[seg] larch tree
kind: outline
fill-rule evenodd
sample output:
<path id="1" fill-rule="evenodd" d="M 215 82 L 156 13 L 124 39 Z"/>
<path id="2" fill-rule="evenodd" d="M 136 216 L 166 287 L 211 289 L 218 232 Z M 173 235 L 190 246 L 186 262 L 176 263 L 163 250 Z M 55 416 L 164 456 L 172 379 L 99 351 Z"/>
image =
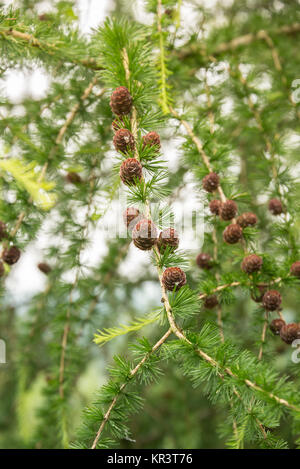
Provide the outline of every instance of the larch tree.
<path id="1" fill-rule="evenodd" d="M 207 2 L 187 0 L 137 0 L 143 15 L 136 16 L 136 2 L 112 2 L 110 15 L 87 36 L 79 31 L 76 2 L 55 1 L 47 12 L 39 13 L 38 2 L 24 0 L 8 8 L 3 5 L 0 13 L 1 77 L 0 125 L 1 133 L 0 176 L 1 297 L 0 326 L 0 448 L 237 448 L 297 448 L 300 444 L 300 335 L 299 298 L 300 260 L 299 237 L 300 209 L 299 161 L 300 95 L 300 6 L 298 0 L 240 0 Z M 4 84 L 14 72 L 31 73 L 41 69 L 49 84 L 42 99 L 26 95 L 18 104 L 6 94 Z M 28 298 L 18 290 L 26 273 L 25 255 L 44 280 L 44 288 Z M 194 242 L 180 246 L 186 229 Z M 176 213 L 182 203 L 181 219 Z M 193 211 L 192 198 L 199 209 Z"/>

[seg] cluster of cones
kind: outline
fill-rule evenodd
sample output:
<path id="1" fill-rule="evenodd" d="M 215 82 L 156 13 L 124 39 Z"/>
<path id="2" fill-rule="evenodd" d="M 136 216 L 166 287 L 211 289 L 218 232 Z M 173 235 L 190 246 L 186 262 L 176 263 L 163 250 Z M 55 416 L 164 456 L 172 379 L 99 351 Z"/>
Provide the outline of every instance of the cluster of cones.
<path id="1" fill-rule="evenodd" d="M 269 312 L 279 311 L 282 300 L 281 294 L 276 290 L 269 290 L 268 285 L 260 284 L 256 286 L 260 295 L 252 295 L 252 299 L 256 302 L 261 303 L 265 310 Z M 300 324 L 294 323 L 286 324 L 284 320 L 280 319 L 274 319 L 270 324 L 271 331 L 276 335 L 280 335 L 281 339 L 289 345 L 295 340 L 300 338 Z M 210 210 L 214 215 L 218 215 L 224 220 L 228 220 L 228 217 L 234 218 L 237 213 L 237 207 L 234 201 L 229 200 L 223 204 L 217 200 L 210 201 Z M 255 254 L 250 254 L 244 258 L 241 264 L 241 269 L 249 275 L 262 269 L 263 262 L 263 258 Z M 207 253 L 201 251 L 196 258 L 196 262 L 199 268 L 208 270 L 214 267 L 214 259 Z M 254 213 L 248 212 L 240 215 L 236 220 L 236 225 L 243 227 L 256 225 L 258 219 Z M 217 294 L 207 296 L 204 300 L 204 307 L 211 310 L 219 304 Z M 290 274 L 300 278 L 300 261 L 295 261 L 290 268 Z M 269 202 L 274 202 L 275 198 Z"/>
<path id="2" fill-rule="evenodd" d="M 111 96 L 110 103 L 111 108 L 116 117 L 112 124 L 114 132 L 113 142 L 115 149 L 126 157 L 120 167 L 120 178 L 125 185 L 130 186 L 138 184 L 143 178 L 143 166 L 136 156 L 136 147 L 137 143 L 135 138 L 131 131 L 125 128 L 125 121 L 124 117 L 131 113 L 133 106 L 133 100 L 128 88 L 121 86 L 114 90 Z M 167 228 L 159 233 L 157 228 L 151 219 L 146 218 L 136 207 L 128 207 L 123 214 L 123 218 L 126 226 L 131 233 L 134 245 L 140 250 L 147 251 L 156 247 L 162 255 L 168 247 L 170 252 L 178 248 L 179 242 L 178 234 L 174 228 Z M 162 277 L 162 283 L 167 291 L 179 290 L 182 286 L 186 284 L 186 276 L 182 269 L 178 267 L 170 267 L 164 270 Z M 142 148 L 147 147 L 157 153 L 160 149 L 160 136 L 153 130 L 142 137 Z"/>

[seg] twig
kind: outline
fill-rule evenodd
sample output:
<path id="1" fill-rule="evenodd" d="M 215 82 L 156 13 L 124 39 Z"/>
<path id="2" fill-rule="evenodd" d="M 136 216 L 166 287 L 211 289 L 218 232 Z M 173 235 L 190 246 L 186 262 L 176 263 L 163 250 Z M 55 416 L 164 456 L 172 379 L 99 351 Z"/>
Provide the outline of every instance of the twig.
<path id="1" fill-rule="evenodd" d="M 212 291 L 209 295 L 213 293 L 215 293 L 227 288 L 236 287 L 242 285 L 242 282 L 236 281 L 237 282 L 233 282 L 226 284 L 220 285 L 214 289 Z M 268 283 L 261 282 L 256 285 L 259 286 L 268 286 L 269 284 L 271 285 L 279 283 L 283 280 L 282 279 L 281 277 L 278 278 L 273 280 Z M 203 293 L 199 295 L 199 299 L 203 299 L 207 297 L 208 295 L 209 294 Z"/>
<path id="2" fill-rule="evenodd" d="M 50 55 L 54 55 L 61 52 L 58 47 L 54 44 L 47 42 L 41 40 L 30 34 L 19 31 L 15 29 L 9 28 L 11 29 L 4 29 L 0 30 L 0 35 L 14 38 L 14 39 L 22 41 L 28 44 L 32 47 L 36 47 Z M 77 65 L 81 65 L 88 68 L 95 70 L 101 70 L 102 68 L 96 61 L 94 58 L 90 58 L 79 60 L 66 56 L 63 58 L 68 61 Z"/>
<path id="3" fill-rule="evenodd" d="M 263 355 L 263 348 L 265 343 L 267 327 L 268 325 L 268 313 L 266 310 L 265 314 L 265 318 L 263 327 L 262 332 L 261 340 L 261 344 L 258 356 L 258 360 L 261 360 Z"/>
<path id="4" fill-rule="evenodd" d="M 279 73 L 281 78 L 281 80 L 285 88 L 287 89 L 288 99 L 293 108 L 294 108 L 297 118 L 300 119 L 300 112 L 297 107 L 296 103 L 293 101 L 292 96 L 290 91 L 287 87 L 288 83 L 287 79 L 283 72 L 283 70 L 278 51 L 277 50 L 272 39 L 269 34 L 268 34 L 265 30 L 263 35 L 262 33 L 262 37 L 265 41 L 268 46 L 271 50 L 271 52 L 275 68 Z"/>
<path id="5" fill-rule="evenodd" d="M 247 46 L 254 42 L 258 40 L 265 40 L 266 30 L 260 30 L 260 31 L 239 36 L 235 38 L 230 41 L 219 44 L 212 52 L 213 56 L 217 56 L 225 52 L 232 51 L 238 48 L 243 46 Z M 290 25 L 285 25 L 272 31 L 272 34 L 279 35 L 289 35 L 296 34 L 300 32 L 300 23 L 295 23 Z M 196 55 L 200 53 L 205 59 L 211 60 L 211 56 L 209 56 L 203 52 L 202 48 L 190 47 L 189 49 L 183 50 L 179 52 L 178 56 L 181 60 Z M 214 61 L 217 60 L 213 57 Z"/>

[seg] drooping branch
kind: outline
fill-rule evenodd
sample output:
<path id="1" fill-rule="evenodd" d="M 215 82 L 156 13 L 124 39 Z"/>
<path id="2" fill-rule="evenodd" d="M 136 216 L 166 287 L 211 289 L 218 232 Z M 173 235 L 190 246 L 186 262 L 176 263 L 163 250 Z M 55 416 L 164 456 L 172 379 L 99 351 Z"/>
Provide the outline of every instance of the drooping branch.
<path id="1" fill-rule="evenodd" d="M 215 56 L 216 57 L 224 53 L 233 51 L 241 47 L 245 47 L 251 44 L 256 41 L 265 40 L 266 34 L 266 30 L 260 30 L 256 33 L 251 33 L 239 36 L 235 38 L 230 41 L 219 44 L 216 48 L 212 50 L 209 56 L 203 50 L 203 48 L 194 47 L 190 47 L 184 48 L 177 54 L 179 59 L 182 60 L 191 57 L 197 58 L 198 55 L 201 55 L 205 60 L 216 61 Z M 300 23 L 295 23 L 290 25 L 285 25 L 272 31 L 272 34 L 277 35 L 292 35 L 300 33 Z"/>
<path id="2" fill-rule="evenodd" d="M 81 65 L 87 68 L 95 70 L 100 70 L 103 68 L 92 58 L 81 59 L 77 59 L 74 57 L 70 57 L 66 52 L 61 50 L 55 43 L 48 42 L 38 38 L 31 34 L 27 33 L 11 28 L 0 28 L 0 35 L 4 39 L 5 37 L 8 41 L 10 39 L 16 41 L 21 45 L 21 44 L 25 45 L 29 47 L 37 48 L 49 55 L 53 56 L 57 55 L 61 58 L 62 54 L 65 61 L 70 63 L 74 63 L 76 65 Z"/>
<path id="3" fill-rule="evenodd" d="M 165 342 L 172 332 L 170 328 L 156 343 L 152 348 L 151 351 L 144 355 L 144 356 L 134 368 L 130 372 L 129 379 L 120 386 L 118 393 L 112 401 L 106 412 L 98 430 L 95 438 L 91 447 L 91 449 L 96 449 L 97 443 L 98 443 L 106 424 L 109 419 L 112 412 L 120 396 L 125 388 L 134 378 L 137 374 L 140 369 L 149 358 L 153 354 L 159 349 L 164 342 Z"/>

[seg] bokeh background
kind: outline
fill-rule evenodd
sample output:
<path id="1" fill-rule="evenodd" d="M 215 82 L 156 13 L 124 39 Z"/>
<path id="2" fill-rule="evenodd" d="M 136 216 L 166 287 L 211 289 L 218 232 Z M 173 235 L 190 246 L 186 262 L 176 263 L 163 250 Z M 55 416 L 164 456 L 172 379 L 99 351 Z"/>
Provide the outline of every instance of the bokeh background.
<path id="1" fill-rule="evenodd" d="M 18 342 L 23 322 L 33 311 L 32 300 L 47 289 L 49 279 L 37 269 L 37 264 L 44 260 L 46 250 L 53 241 L 53 232 L 59 220 L 58 212 L 52 211 L 39 229 L 37 238 L 28 244 L 18 264 L 14 266 L 5 282 L 6 292 L 3 301 L 6 313 L 0 319 L 0 336 L 7 341 L 7 364 L 0 367 L 0 405 L 2 409 L 0 416 L 0 447 L 31 447 L 38 427 L 37 411 L 44 404 L 42 390 L 48 378 L 48 352 L 33 345 L 34 357 L 29 348 L 24 348 L 24 356 L 30 362 L 31 380 L 23 387 L 19 360 L 22 348 Z M 222 427 L 226 419 L 226 409 L 211 405 L 201 390 L 195 388 L 185 379 L 174 363 L 165 361 L 162 365 L 163 374 L 158 382 L 139 389 L 146 405 L 141 413 L 133 417 L 130 426 L 134 438 L 121 441 L 121 448 L 221 448 L 225 446 Z M 95 392 L 107 379 L 107 369 L 115 353 L 126 354 L 132 335 L 117 338 L 100 349 L 91 342 L 96 328 L 111 327 L 143 315 L 156 308 L 160 301 L 160 289 L 149 256 L 129 246 L 104 290 L 98 294 L 95 317 L 85 332 L 84 339 L 90 342 L 88 357 L 76 384 L 76 391 L 72 397 L 72 429 L 74 437 L 83 407 L 91 401 Z M 289 23 L 299 20 L 299 1 L 244 1 L 190 0 L 182 2 L 180 35 L 175 45 L 179 47 L 191 38 L 199 37 L 200 44 L 204 9 L 210 21 L 206 35 L 213 27 L 235 27 L 239 34 L 247 33 L 252 24 L 268 22 L 274 13 L 278 19 L 281 11 Z M 203 221 L 205 195 L 196 187 L 192 175 L 186 170 L 181 171 L 183 152 L 183 139 L 178 136 L 175 125 L 162 131 L 162 150 L 171 175 L 179 182 L 173 196 L 176 215 L 178 222 L 187 211 L 197 213 L 203 229 L 195 235 L 192 229 L 185 231 L 180 246 L 191 260 L 189 277 L 191 284 L 197 288 L 199 279 L 194 260 L 203 245 L 203 234 L 212 228 Z M 23 65 L 11 68 L 0 76 L 1 97 L 11 102 L 13 114 L 23 116 L 25 101 L 42 102 L 51 88 L 53 78 L 43 66 L 27 67 Z M 153 15 L 148 13 L 142 0 L 77 0 L 69 13 L 82 35 L 88 37 L 93 29 L 101 25 L 107 15 L 123 16 L 148 25 L 153 24 Z M 109 228 L 122 209 L 117 195 L 108 206 L 104 196 L 99 195 L 94 204 L 95 213 L 104 213 L 100 222 L 95 224 L 89 235 L 89 244 L 82 253 L 81 260 L 87 270 L 101 266 L 105 273 L 114 245 Z M 252 327 L 251 314 L 255 315 L 257 306 L 241 291 L 237 291 L 234 305 L 230 302 L 224 309 L 224 317 L 238 342 L 242 340 L 243 329 L 249 333 L 248 344 L 253 344 L 258 329 L 248 330 Z M 269 196 L 264 191 L 264 182 L 255 176 L 256 166 L 255 158 L 249 158 L 246 167 L 247 151 L 254 141 L 251 134 L 239 140 L 241 160 L 233 153 L 233 163 L 230 167 L 233 176 L 239 176 L 241 184 L 247 173 L 255 175 L 247 181 L 249 192 L 257 193 L 256 208 L 261 211 Z M 175 93 L 181 93 L 191 102 L 198 99 L 198 92 L 203 84 L 203 69 L 188 58 L 186 75 L 179 84 L 174 80 Z M 29 13 L 37 16 L 51 13 L 58 2 L 21 0 L 0 2 L 1 7 L 20 6 Z M 294 176 L 300 173 L 299 152 L 300 140 L 296 125 L 292 118 L 285 142 L 290 151 L 288 165 L 293 165 Z M 299 303 L 298 292 L 292 291 L 285 303 L 285 317 L 290 320 L 299 319 Z M 273 349 L 277 350 L 276 363 L 279 369 L 284 369 L 290 361 L 291 351 L 271 342 Z M 228 89 L 219 102 L 223 115 L 230 115 L 235 104 L 232 89 Z M 225 65 L 221 62 L 218 70 L 210 71 L 208 77 L 211 86 L 222 87 Z M 270 79 L 266 69 L 257 80 L 261 94 L 270 89 Z M 287 43 L 286 63 L 294 59 L 299 64 L 300 58 L 296 47 Z M 111 147 L 105 154 L 106 171 L 112 172 L 114 153 Z M 146 335 L 152 341 L 156 336 L 155 326 L 149 326 L 146 332 L 138 332 L 138 336 Z M 63 274 L 64 281 L 72 282 L 76 273 L 72 268 Z M 265 228 L 270 222 L 269 215 L 262 215 L 260 229 Z M 227 133 L 233 132 L 236 121 L 228 119 Z M 185 88 L 185 79 L 189 82 L 191 69 L 193 92 Z M 287 421 L 283 431 L 289 439 L 289 422 Z M 57 233 L 57 246 L 66 243 Z M 199 119 L 201 115 L 202 97 L 199 95 Z M 289 79 L 299 79 L 295 74 L 291 69 Z M 120 254 L 120 245 L 116 246 L 115 258 Z M 199 323 L 210 314 L 199 315 Z M 242 127 L 250 117 L 243 115 Z M 78 218 L 86 212 L 79 208 Z M 6 151 L 5 144 L 1 142 L 1 150 Z M 73 146 L 71 141 L 69 151 L 71 155 Z M 284 51 L 284 41 L 279 45 Z M 176 64 L 173 71 L 176 76 Z"/>

